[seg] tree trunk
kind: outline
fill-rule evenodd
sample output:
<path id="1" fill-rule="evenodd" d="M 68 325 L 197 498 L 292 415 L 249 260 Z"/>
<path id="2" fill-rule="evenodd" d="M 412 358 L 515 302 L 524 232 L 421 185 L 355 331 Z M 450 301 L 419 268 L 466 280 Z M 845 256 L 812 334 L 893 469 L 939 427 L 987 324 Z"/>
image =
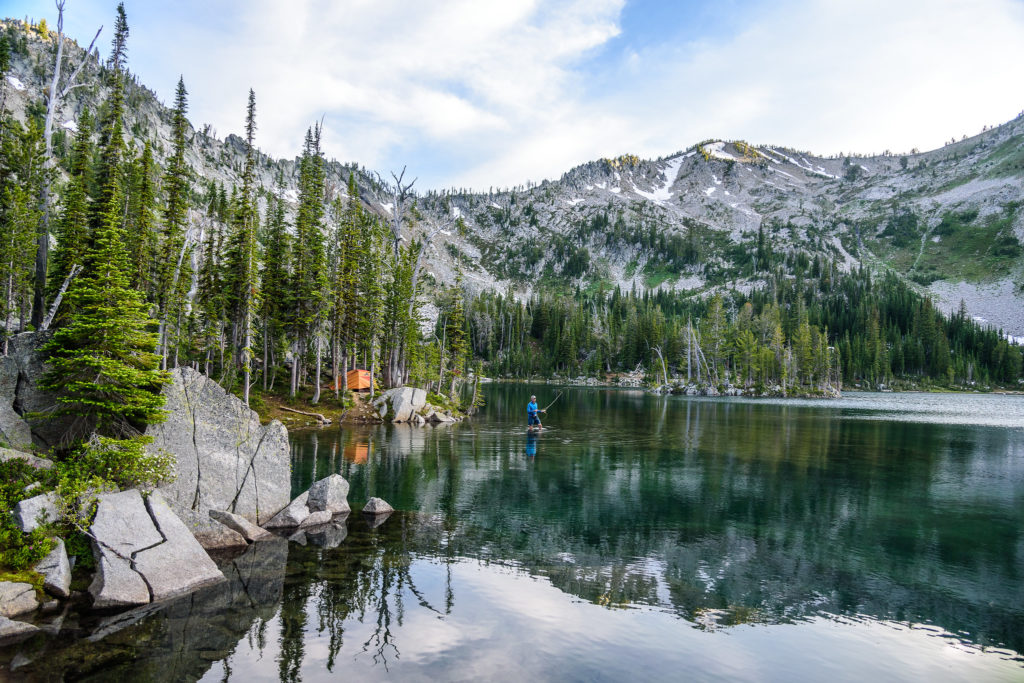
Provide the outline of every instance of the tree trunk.
<path id="1" fill-rule="evenodd" d="M 314 392 L 311 403 L 315 405 L 319 402 L 321 391 L 321 383 L 322 347 L 322 334 L 316 334 L 316 356 L 314 390 Z"/>

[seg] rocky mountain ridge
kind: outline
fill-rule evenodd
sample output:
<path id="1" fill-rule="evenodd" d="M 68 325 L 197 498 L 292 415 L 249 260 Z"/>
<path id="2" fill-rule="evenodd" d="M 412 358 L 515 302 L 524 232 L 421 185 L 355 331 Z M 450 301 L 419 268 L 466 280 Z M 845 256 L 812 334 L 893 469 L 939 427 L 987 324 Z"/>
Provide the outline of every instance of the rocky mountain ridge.
<path id="1" fill-rule="evenodd" d="M 405 228 L 415 237 L 447 225 L 428 246 L 426 281 L 436 286 L 453 284 L 458 266 L 470 290 L 510 290 L 523 297 L 541 287 L 668 289 L 701 295 L 725 288 L 748 290 L 760 282 L 753 260 L 758 239 L 780 252 L 823 258 L 843 271 L 861 267 L 896 273 L 934 296 L 944 310 L 954 310 L 962 298 L 972 315 L 1024 338 L 1024 215 L 1019 209 L 1024 183 L 1024 118 L 1012 121 L 931 151 L 902 155 L 820 157 L 779 146 L 712 139 L 654 161 L 625 156 L 586 163 L 553 180 L 500 192 L 430 191 L 420 194 Z M 22 41 L 3 89 L 4 104 L 19 119 L 38 116 L 52 66 L 53 36 L 46 40 L 20 22 L 7 19 L 0 27 Z M 235 134 L 219 140 L 208 125 L 192 131 L 188 156 L 197 190 L 210 183 L 239 184 L 245 145 Z M 137 148 L 149 139 L 160 162 L 170 148 L 170 110 L 133 76 L 129 88 L 129 131 Z M 331 161 L 328 165 L 328 200 L 344 194 L 347 177 L 354 173 L 364 206 L 388 220 L 394 207 L 384 178 L 355 164 Z M 105 91 L 101 84 L 73 91 L 55 123 L 57 153 L 66 145 L 84 107 L 101 108 Z M 282 176 L 285 199 L 297 200 L 297 161 L 260 156 L 258 174 L 265 198 Z M 209 219 L 199 201 L 192 211 L 192 237 L 199 245 Z M 94 52 L 83 72 L 82 81 L 101 83 L 102 62 Z M 73 65 L 85 54 L 75 45 L 67 52 Z M 466 229 L 454 230 L 453 222 L 461 217 Z"/>

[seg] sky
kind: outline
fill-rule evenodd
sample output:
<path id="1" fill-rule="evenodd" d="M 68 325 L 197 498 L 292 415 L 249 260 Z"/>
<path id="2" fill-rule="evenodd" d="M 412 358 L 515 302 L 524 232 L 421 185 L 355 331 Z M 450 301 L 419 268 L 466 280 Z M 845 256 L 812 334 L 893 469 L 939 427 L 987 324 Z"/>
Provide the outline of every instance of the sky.
<path id="1" fill-rule="evenodd" d="M 197 128 L 209 122 L 220 137 L 242 131 L 249 88 L 257 95 L 257 146 L 274 157 L 298 156 L 306 129 L 323 118 L 325 156 L 389 175 L 406 167 L 420 189 L 505 187 L 555 178 L 580 163 L 627 153 L 658 159 L 710 138 L 781 145 L 822 155 L 926 150 L 1014 118 L 1024 106 L 1024 0 L 504 0 L 492 2 L 477 0 L 124 0 L 130 29 L 128 67 L 167 104 L 181 75 L 189 92 L 189 118 Z M 65 31 L 84 46 L 103 24 L 98 46 L 108 54 L 116 3 L 111 0 L 66 0 Z M 0 15 L 57 22 L 53 0 L 0 0 Z"/>

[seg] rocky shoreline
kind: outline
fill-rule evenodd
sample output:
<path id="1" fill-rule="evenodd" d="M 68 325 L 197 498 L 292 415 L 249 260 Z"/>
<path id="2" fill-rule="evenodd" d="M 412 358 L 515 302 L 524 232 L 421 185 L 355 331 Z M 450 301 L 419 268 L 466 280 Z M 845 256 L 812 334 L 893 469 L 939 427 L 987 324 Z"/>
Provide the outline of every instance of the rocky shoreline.
<path id="1" fill-rule="evenodd" d="M 290 450 L 287 430 L 278 420 L 262 426 L 257 414 L 209 378 L 188 367 L 172 370 L 170 383 L 163 389 L 167 421 L 147 428 L 148 450 L 173 457 L 175 477 L 153 489 L 87 491 L 74 500 L 64 500 L 38 483 L 30 484 L 10 514 L 21 533 L 44 533 L 52 522 L 70 517 L 90 541 L 88 551 L 96 567 L 90 576 L 73 570 L 81 558 L 71 553 L 63 538 L 52 538 L 53 549 L 26 576 L 39 576 L 38 584 L 18 580 L 0 581 L 0 647 L 19 642 L 46 630 L 59 633 L 61 617 L 71 608 L 102 613 L 138 609 L 184 595 L 227 580 L 210 553 L 237 552 L 255 544 L 280 542 L 283 537 L 295 542 L 337 545 L 345 536 L 345 520 L 350 513 L 347 480 L 336 474 L 320 480 L 292 501 Z M 42 365 L 36 352 L 40 339 L 24 335 L 13 344 L 14 353 L 0 359 L 0 435 L 12 448 L 0 448 L 0 461 L 19 460 L 39 472 L 53 468 L 53 462 L 29 450 L 49 447 L 61 438 L 52 421 L 38 423 L 25 420 L 27 406 L 42 414 L 52 408 L 52 400 L 34 386 Z M 453 422 L 457 419 L 437 411 L 427 412 L 424 391 L 408 388 L 388 391 L 377 402 L 379 413 L 395 422 Z M 383 523 L 393 510 L 381 499 L 371 499 L 363 509 L 371 526 Z"/>

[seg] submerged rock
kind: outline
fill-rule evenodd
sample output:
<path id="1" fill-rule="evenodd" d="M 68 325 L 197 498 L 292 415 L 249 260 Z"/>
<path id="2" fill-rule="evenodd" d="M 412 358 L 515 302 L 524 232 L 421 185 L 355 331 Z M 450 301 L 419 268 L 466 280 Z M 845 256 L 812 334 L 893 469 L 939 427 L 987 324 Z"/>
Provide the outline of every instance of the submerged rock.
<path id="1" fill-rule="evenodd" d="M 224 510 L 240 516 L 257 525 L 263 525 L 288 505 L 290 494 L 290 451 L 286 428 L 276 420 L 265 426 L 260 424 L 258 415 L 208 377 L 190 368 L 177 368 L 171 372 L 172 382 L 164 391 L 168 416 L 166 422 L 148 427 L 146 434 L 155 438 L 150 449 L 163 451 L 175 456 L 177 477 L 174 481 L 159 488 L 171 506 L 204 547 L 220 547 L 238 544 L 240 536 L 209 516 L 210 510 Z"/>
<path id="2" fill-rule="evenodd" d="M 310 529 L 305 531 L 305 540 L 319 547 L 326 549 L 332 549 L 338 547 L 347 537 L 347 527 L 343 520 L 340 521 L 336 520 L 332 523 L 324 525 L 315 529 Z"/>
<path id="3" fill-rule="evenodd" d="M 10 617 L 31 612 L 37 609 L 38 605 L 35 595 L 35 590 L 33 586 L 27 583 L 2 581 L 0 585 L 0 616 Z"/>
<path id="4" fill-rule="evenodd" d="M 44 590 L 51 595 L 61 598 L 66 598 L 70 597 L 71 569 L 63 540 L 57 537 L 54 549 L 33 568 L 44 577 Z"/>

